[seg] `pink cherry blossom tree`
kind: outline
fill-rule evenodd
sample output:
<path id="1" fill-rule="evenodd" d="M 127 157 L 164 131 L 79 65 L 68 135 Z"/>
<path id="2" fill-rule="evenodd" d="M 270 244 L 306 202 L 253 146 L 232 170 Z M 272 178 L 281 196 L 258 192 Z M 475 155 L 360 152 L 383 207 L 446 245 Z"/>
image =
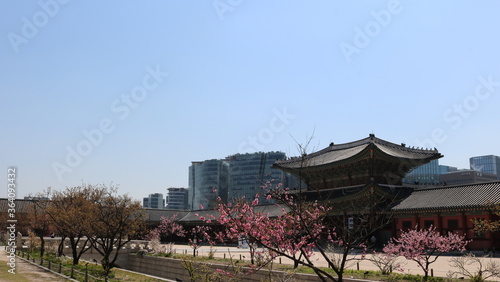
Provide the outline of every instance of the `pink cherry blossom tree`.
<path id="1" fill-rule="evenodd" d="M 167 247 L 167 253 L 171 253 L 172 249 L 174 236 L 182 237 L 186 237 L 186 232 L 182 225 L 177 222 L 177 214 L 169 217 L 160 217 L 160 223 L 157 228 L 150 231 L 146 237 L 146 239 L 151 241 L 152 244 L 156 246 L 160 246 L 160 239 L 165 238 L 168 244 Z"/>
<path id="2" fill-rule="evenodd" d="M 156 229 L 160 237 L 165 237 L 169 243 L 170 242 L 172 241 L 174 236 L 183 237 L 185 237 L 186 233 L 182 225 L 181 225 L 177 222 L 178 220 L 178 216 L 176 213 L 175 215 L 168 217 L 161 217 L 159 226 Z"/>
<path id="3" fill-rule="evenodd" d="M 299 264 L 307 266 L 313 269 L 318 276 L 325 277 L 335 280 L 332 275 L 315 266 L 311 258 L 314 252 L 314 248 L 319 245 L 318 239 L 325 233 L 332 234 L 331 238 L 334 238 L 333 232 L 326 227 L 322 220 L 322 216 L 329 210 L 325 207 L 321 206 L 316 203 L 308 205 L 304 204 L 300 205 L 296 204 L 293 196 L 288 195 L 284 197 L 288 205 L 282 208 L 282 214 L 275 216 L 271 216 L 267 213 L 258 211 L 259 195 L 252 202 L 244 201 L 238 201 L 233 204 L 227 204 L 219 203 L 218 210 L 220 214 L 216 220 L 226 228 L 215 235 L 221 241 L 229 239 L 234 240 L 241 238 L 247 238 L 252 242 L 262 247 L 267 253 L 267 262 L 259 262 L 263 265 L 269 263 L 275 258 L 279 256 L 283 256 L 288 258 Z M 304 260 L 298 260 L 301 255 Z M 304 213 L 298 213 L 299 209 Z M 288 206 L 293 208 L 291 211 Z"/>
<path id="4" fill-rule="evenodd" d="M 270 181 L 262 189 L 267 192 L 265 196 L 258 195 L 251 201 L 240 200 L 233 203 L 225 204 L 219 199 L 218 208 L 219 216 L 205 219 L 205 221 L 214 221 L 224 227 L 222 231 L 213 233 L 210 239 L 216 239 L 221 242 L 229 240 L 235 241 L 241 238 L 245 238 L 258 246 L 259 267 L 269 264 L 277 257 L 281 256 L 292 260 L 296 266 L 302 265 L 311 268 L 322 281 L 342 281 L 344 269 L 348 266 L 348 262 L 354 258 L 350 255 L 356 252 L 362 252 L 361 260 L 366 249 L 365 243 L 372 235 L 367 229 L 374 231 L 377 227 L 370 229 L 368 225 L 361 228 L 361 223 L 369 223 L 368 219 L 359 219 L 364 217 L 372 218 L 373 214 L 358 214 L 356 229 L 347 229 L 347 222 L 342 214 L 332 215 L 341 219 L 334 221 L 331 213 L 335 211 L 334 207 L 326 202 L 312 201 L 303 200 L 300 194 L 293 194 L 279 184 L 272 188 Z M 262 197 L 276 200 L 281 211 L 271 215 L 259 206 Z M 327 262 L 329 268 L 334 269 L 334 275 L 315 265 L 318 255 Z M 331 248 L 335 247 L 335 253 Z"/>
<path id="5" fill-rule="evenodd" d="M 202 246 L 203 242 L 208 242 L 212 246 L 214 242 L 211 239 L 210 234 L 209 236 L 210 228 L 211 227 L 205 226 L 196 226 L 191 229 L 188 241 L 189 246 L 192 248 L 193 252 L 193 257 L 196 257 L 197 253 L 197 250 Z M 204 217 L 199 217 L 203 220 L 204 220 Z"/>
<path id="6" fill-rule="evenodd" d="M 399 238 L 392 238 L 389 242 L 383 249 L 384 253 L 403 256 L 408 260 L 412 260 L 416 262 L 424 272 L 424 280 L 427 280 L 429 272 L 429 265 L 435 262 L 439 256 L 445 253 L 453 251 L 465 251 L 465 247 L 470 241 L 466 240 L 464 236 L 449 232 L 445 237 L 437 232 L 435 227 L 432 226 L 427 229 L 414 229 L 402 232 Z"/>

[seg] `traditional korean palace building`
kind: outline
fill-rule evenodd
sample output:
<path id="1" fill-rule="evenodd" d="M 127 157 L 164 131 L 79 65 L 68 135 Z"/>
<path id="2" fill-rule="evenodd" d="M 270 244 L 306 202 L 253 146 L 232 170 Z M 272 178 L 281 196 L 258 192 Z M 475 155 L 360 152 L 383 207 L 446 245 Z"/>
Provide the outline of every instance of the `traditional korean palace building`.
<path id="1" fill-rule="evenodd" d="M 480 218 L 494 220 L 500 219 L 492 211 L 492 205 L 500 203 L 500 181 L 478 184 L 425 188 L 414 186 L 403 185 L 402 180 L 410 170 L 443 156 L 435 149 L 410 148 L 403 144 L 398 145 L 378 138 L 371 133 L 368 138 L 349 143 L 333 145 L 317 152 L 288 160 L 277 161 L 274 166 L 297 176 L 304 180 L 307 186 L 306 193 L 310 199 L 329 199 L 332 205 L 349 206 L 358 213 L 361 209 L 354 204 L 369 206 L 376 213 L 385 213 L 393 216 L 391 224 L 377 234 L 383 243 L 390 237 L 398 235 L 401 230 L 434 226 L 444 234 L 450 231 L 466 234 L 468 239 L 474 239 L 468 248 L 475 249 L 495 248 L 500 250 L 500 232 L 475 233 L 471 231 L 473 227 L 472 218 Z M 374 206 L 370 202 L 370 197 L 379 204 Z"/>
<path id="2" fill-rule="evenodd" d="M 472 249 L 500 249 L 500 232 L 475 233 L 470 230 L 474 227 L 471 218 L 481 218 L 499 221 L 499 217 L 492 212 L 492 206 L 500 203 L 500 181 L 486 183 L 454 186 L 426 187 L 403 184 L 402 180 L 408 172 L 421 165 L 443 157 L 436 149 L 409 148 L 404 144 L 396 144 L 377 138 L 373 133 L 369 137 L 353 142 L 341 144 L 333 144 L 319 151 L 290 159 L 276 161 L 273 167 L 290 173 L 298 177 L 304 184 L 297 187 L 291 187 L 293 193 L 304 196 L 307 200 L 325 201 L 333 207 L 331 217 L 338 217 L 342 220 L 352 220 L 352 224 L 356 225 L 356 218 L 361 215 L 373 218 L 367 229 L 377 227 L 377 235 L 380 246 L 403 230 L 416 227 L 421 228 L 432 225 L 444 234 L 449 231 L 466 234 L 467 239 L 474 239 L 467 248 Z M 186 211 L 179 214 L 180 222 L 188 226 L 203 224 L 195 214 L 207 213 L 216 216 L 216 211 Z M 261 208 L 274 212 L 276 207 L 268 205 Z M 151 217 L 159 217 L 158 211 L 152 211 Z M 150 218 L 153 222 L 160 219 Z"/>

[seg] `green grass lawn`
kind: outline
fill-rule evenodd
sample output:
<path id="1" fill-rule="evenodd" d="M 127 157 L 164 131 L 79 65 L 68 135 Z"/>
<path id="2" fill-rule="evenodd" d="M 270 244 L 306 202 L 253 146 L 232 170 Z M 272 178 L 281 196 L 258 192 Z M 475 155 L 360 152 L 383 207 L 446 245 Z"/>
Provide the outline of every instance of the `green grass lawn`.
<path id="1" fill-rule="evenodd" d="M 115 279 L 114 277 L 113 281 L 137 281 L 154 282 L 165 281 L 163 280 L 157 279 L 149 277 L 144 275 L 133 273 L 119 269 L 114 269 L 115 275 Z"/>

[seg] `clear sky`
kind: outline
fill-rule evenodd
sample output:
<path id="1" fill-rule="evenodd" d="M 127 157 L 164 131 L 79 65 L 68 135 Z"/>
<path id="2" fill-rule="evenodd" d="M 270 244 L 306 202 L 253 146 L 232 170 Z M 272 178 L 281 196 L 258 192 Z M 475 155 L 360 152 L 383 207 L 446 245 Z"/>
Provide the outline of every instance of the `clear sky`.
<path id="1" fill-rule="evenodd" d="M 435 147 L 445 156 L 439 163 L 467 169 L 469 157 L 489 154 L 500 155 L 500 35 L 499 1 L 282 1 L 217 0 L 195 1 L 95 1 L 42 0 L 38 1 L 4 1 L 0 14 L 0 106 L 0 163 L 7 184 L 7 168 L 17 167 L 17 194 L 19 198 L 49 188 L 56 189 L 88 183 L 119 184 L 119 193 L 129 193 L 135 200 L 156 192 L 166 194 L 167 187 L 187 187 L 190 162 L 224 157 L 238 153 L 261 151 L 283 151 L 290 155 L 297 154 L 296 145 L 313 136 L 309 150 L 324 149 L 330 142 L 341 143 L 363 139 L 371 133 L 385 140 L 417 147 Z M 0 197 L 6 197 L 8 187 L 4 185 Z"/>

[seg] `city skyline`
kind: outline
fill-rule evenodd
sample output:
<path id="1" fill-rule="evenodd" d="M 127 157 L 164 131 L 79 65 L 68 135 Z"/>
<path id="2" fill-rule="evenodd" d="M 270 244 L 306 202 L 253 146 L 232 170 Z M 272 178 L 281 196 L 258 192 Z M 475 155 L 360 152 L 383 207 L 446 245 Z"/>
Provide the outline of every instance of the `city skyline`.
<path id="1" fill-rule="evenodd" d="M 36 2 L 8 2 L 0 14 L 0 52 L 1 98 L 0 124 L 3 131 L 0 141 L 0 163 L 5 175 L 9 167 L 17 167 L 17 198 L 48 189 L 58 190 L 83 184 L 119 184 L 119 193 L 126 193 L 138 200 L 151 193 L 166 192 L 168 187 L 188 187 L 188 168 L 192 162 L 221 158 L 240 153 L 283 151 L 289 156 L 298 155 L 297 145 L 309 142 L 309 152 L 327 147 L 330 142 L 337 144 L 366 138 L 371 132 L 382 139 L 415 147 L 437 148 L 444 156 L 439 163 L 468 169 L 470 156 L 500 155 L 498 106 L 500 102 L 500 39 L 494 35 L 500 20 L 495 13 L 500 7 L 498 2 L 480 3 L 382 1 L 343 3 L 320 1 L 312 5 L 299 1 L 281 1 L 254 3 L 249 1 L 167 2 L 163 1 L 95 3 L 55 0 L 43 0 Z M 8 189 L 0 189 L 0 197 L 6 197 Z"/>

